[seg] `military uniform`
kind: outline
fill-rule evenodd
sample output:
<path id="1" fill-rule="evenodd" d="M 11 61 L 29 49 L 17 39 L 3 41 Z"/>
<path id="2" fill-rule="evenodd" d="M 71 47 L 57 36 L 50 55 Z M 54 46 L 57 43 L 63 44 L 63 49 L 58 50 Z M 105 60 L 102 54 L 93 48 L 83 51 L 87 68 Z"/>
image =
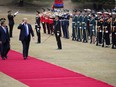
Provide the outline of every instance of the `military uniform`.
<path id="1" fill-rule="evenodd" d="M 62 49 L 61 36 L 61 25 L 59 24 L 61 24 L 59 20 L 60 19 L 54 21 L 54 33 L 56 38 L 58 49 Z"/>
<path id="2" fill-rule="evenodd" d="M 96 21 L 95 23 L 95 18 L 93 18 L 95 17 L 91 18 L 90 23 L 90 39 L 91 41 L 89 42 L 94 44 L 95 43 L 96 31 L 95 27 Z"/>
<path id="3" fill-rule="evenodd" d="M 40 20 L 42 24 L 44 34 L 45 32 L 46 34 L 46 29 L 45 18 L 44 14 L 43 13 L 40 19 Z"/>
<path id="4" fill-rule="evenodd" d="M 116 21 L 113 21 L 112 26 L 112 48 L 113 50 L 116 46 Z"/>
<path id="5" fill-rule="evenodd" d="M 102 45 L 102 40 L 103 34 L 102 36 L 103 30 L 103 19 L 102 18 L 98 18 L 97 21 L 97 38 L 96 42 L 97 40 L 96 46 L 100 45 L 101 43 Z"/>
<path id="6" fill-rule="evenodd" d="M 15 23 L 14 22 L 14 18 L 16 15 L 7 14 L 9 15 L 6 17 L 8 17 L 9 25 L 9 33 L 10 37 L 13 37 L 12 32 L 13 34 L 13 28 Z M 8 11 L 9 14 L 11 11 Z"/>
<path id="7" fill-rule="evenodd" d="M 77 19 L 76 21 L 76 15 L 74 14 L 72 18 L 72 40 L 76 40 L 77 32 L 77 27 L 76 23 Z"/>
<path id="8" fill-rule="evenodd" d="M 80 14 L 77 18 L 77 24 L 78 28 L 77 26 L 78 30 L 77 41 L 82 41 L 82 16 Z"/>
<path id="9" fill-rule="evenodd" d="M 64 15 L 63 14 L 61 18 L 60 18 L 62 30 L 63 34 L 63 37 L 66 38 L 65 25 Z"/>
<path id="10" fill-rule="evenodd" d="M 104 30 L 103 43 L 102 47 L 104 47 L 104 41 L 107 47 L 108 46 L 110 45 L 110 31 L 111 29 L 110 22 L 108 22 L 108 19 L 105 19 L 104 22 Z"/>
<path id="11" fill-rule="evenodd" d="M 54 35 L 53 34 L 53 19 L 51 18 L 49 18 L 49 24 L 50 34 Z"/>
<path id="12" fill-rule="evenodd" d="M 87 26 L 88 17 L 85 15 L 82 17 L 82 29 L 83 33 L 82 34 L 83 38 L 83 42 L 87 42 L 88 41 L 87 36 L 88 38 Z"/>
<path id="13" fill-rule="evenodd" d="M 49 16 L 46 16 L 45 18 L 45 22 L 48 33 L 49 34 L 50 34 L 50 30 L 49 23 Z"/>
<path id="14" fill-rule="evenodd" d="M 41 19 L 39 14 L 41 13 L 38 11 L 36 11 L 36 16 L 35 20 L 36 18 L 35 26 L 37 37 L 37 43 L 41 43 L 41 34 L 40 30 L 41 28 L 40 23 L 40 19 Z"/>
<path id="15" fill-rule="evenodd" d="M 64 23 L 64 27 L 63 25 L 65 36 L 63 36 L 67 39 L 69 39 L 69 32 L 68 27 L 69 29 L 69 23 L 70 15 L 69 14 L 65 14 L 64 17 L 64 21 L 63 19 Z"/>

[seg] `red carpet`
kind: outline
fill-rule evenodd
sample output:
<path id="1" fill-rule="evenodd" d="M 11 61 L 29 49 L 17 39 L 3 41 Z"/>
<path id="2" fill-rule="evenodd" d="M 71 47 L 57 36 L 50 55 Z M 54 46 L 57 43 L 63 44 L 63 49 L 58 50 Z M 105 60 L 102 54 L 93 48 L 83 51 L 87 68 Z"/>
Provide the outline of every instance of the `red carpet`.
<path id="1" fill-rule="evenodd" d="M 2 72 L 18 80 L 31 87 L 114 87 L 106 83 L 96 80 L 74 72 L 57 66 L 40 60 L 36 59 L 30 56 L 28 60 L 23 60 L 22 58 L 22 54 L 19 53 L 14 51 L 10 51 L 8 56 L 10 57 L 6 60 L 5 61 L 0 59 L 0 72 Z"/>

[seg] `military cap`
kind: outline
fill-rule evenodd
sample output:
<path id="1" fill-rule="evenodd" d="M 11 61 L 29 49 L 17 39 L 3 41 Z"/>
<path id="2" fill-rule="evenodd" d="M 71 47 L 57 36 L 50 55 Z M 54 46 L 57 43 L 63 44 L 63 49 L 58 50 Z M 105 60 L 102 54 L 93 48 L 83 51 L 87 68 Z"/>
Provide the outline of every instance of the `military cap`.
<path id="1" fill-rule="evenodd" d="M 92 11 L 90 10 L 92 9 L 87 9 L 88 12 Z"/>
<path id="2" fill-rule="evenodd" d="M 8 13 L 12 12 L 12 10 L 9 10 Z"/>
<path id="3" fill-rule="evenodd" d="M 48 11 L 50 11 L 50 8 L 47 8 Z"/>
<path id="4" fill-rule="evenodd" d="M 94 13 L 90 14 L 94 17 L 95 17 L 95 14 Z"/>
<path id="5" fill-rule="evenodd" d="M 37 10 L 35 11 L 39 14 L 41 13 Z"/>
<path id="6" fill-rule="evenodd" d="M 82 10 L 78 9 L 80 10 L 78 11 L 82 13 Z"/>
<path id="7" fill-rule="evenodd" d="M 104 14 L 108 15 L 109 13 L 108 12 L 104 12 Z"/>
<path id="8" fill-rule="evenodd" d="M 97 12 L 97 14 L 102 14 L 102 12 Z"/>
<path id="9" fill-rule="evenodd" d="M 46 11 L 44 10 L 46 9 L 42 8 L 43 11 Z"/>
<path id="10" fill-rule="evenodd" d="M 77 12 L 77 9 L 74 9 L 73 12 Z"/>

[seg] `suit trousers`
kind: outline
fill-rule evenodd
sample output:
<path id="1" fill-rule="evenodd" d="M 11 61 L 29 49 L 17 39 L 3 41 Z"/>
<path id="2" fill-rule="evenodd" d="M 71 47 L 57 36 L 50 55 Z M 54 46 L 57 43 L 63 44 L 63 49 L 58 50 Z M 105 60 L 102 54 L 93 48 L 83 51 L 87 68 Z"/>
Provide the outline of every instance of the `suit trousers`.
<path id="1" fill-rule="evenodd" d="M 0 57 L 1 55 L 1 43 L 0 45 Z"/>
<path id="2" fill-rule="evenodd" d="M 6 43 L 2 43 L 1 46 L 1 56 L 2 58 L 6 57 L 10 49 L 10 43 L 8 42 L 4 42 Z"/>
<path id="3" fill-rule="evenodd" d="M 29 36 L 25 37 L 26 38 L 22 41 L 23 51 L 23 57 L 25 58 L 29 57 L 28 56 L 29 45 L 30 43 Z"/>

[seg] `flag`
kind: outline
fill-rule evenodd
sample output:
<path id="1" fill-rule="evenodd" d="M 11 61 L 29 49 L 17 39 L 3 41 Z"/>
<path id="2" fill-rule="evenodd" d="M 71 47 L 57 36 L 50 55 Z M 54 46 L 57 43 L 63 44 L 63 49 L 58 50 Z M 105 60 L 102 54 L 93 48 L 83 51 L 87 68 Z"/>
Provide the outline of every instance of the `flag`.
<path id="1" fill-rule="evenodd" d="M 54 0 L 54 8 L 63 8 L 64 7 L 63 0 Z"/>

